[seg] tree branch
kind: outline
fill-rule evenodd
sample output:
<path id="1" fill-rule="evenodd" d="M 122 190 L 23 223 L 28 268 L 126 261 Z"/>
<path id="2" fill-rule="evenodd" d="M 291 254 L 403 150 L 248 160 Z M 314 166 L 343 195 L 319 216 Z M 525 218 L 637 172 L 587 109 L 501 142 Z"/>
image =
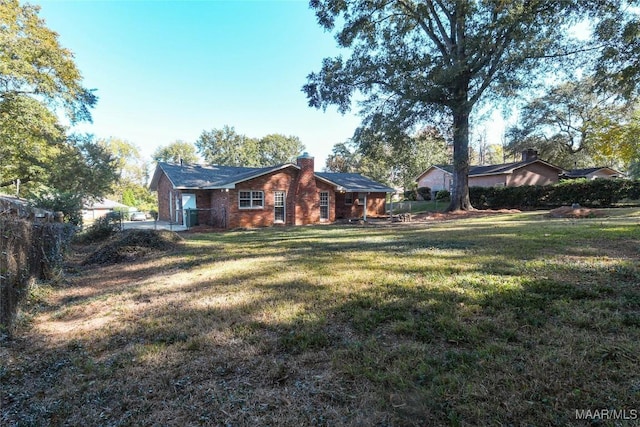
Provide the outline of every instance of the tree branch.
<path id="1" fill-rule="evenodd" d="M 432 23 L 428 25 L 417 12 L 410 7 L 405 1 L 399 0 L 398 2 L 402 8 L 406 10 L 409 15 L 415 19 L 420 28 L 424 29 L 423 30 L 436 46 L 443 56 L 450 64 L 451 62 L 450 54 L 446 46 L 437 36 L 434 30 Z"/>

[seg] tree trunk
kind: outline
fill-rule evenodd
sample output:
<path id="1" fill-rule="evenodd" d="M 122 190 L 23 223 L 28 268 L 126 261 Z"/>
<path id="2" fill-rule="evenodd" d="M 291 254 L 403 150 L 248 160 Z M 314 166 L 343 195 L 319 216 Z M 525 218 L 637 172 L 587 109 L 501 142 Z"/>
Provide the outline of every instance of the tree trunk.
<path id="1" fill-rule="evenodd" d="M 453 122 L 454 126 L 453 133 L 453 143 L 454 147 L 453 160 L 453 179 L 450 204 L 445 211 L 468 210 L 473 210 L 470 201 L 468 187 L 469 159 L 469 120 L 470 108 L 461 107 L 453 111 Z"/>

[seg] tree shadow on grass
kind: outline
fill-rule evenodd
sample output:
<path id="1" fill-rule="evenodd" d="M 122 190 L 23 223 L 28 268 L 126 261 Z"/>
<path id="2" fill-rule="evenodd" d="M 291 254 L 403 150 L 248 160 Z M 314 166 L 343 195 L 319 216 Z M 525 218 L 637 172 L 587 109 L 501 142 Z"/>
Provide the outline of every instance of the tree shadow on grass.
<path id="1" fill-rule="evenodd" d="M 213 248 L 170 254 L 158 264 L 142 262 L 127 265 L 135 281 L 118 280 L 118 267 L 90 270 L 82 279 L 96 282 L 60 304 L 81 306 L 97 298 L 129 303 L 119 315 L 115 306 L 102 309 L 116 312 L 111 323 L 88 333 L 46 338 L 33 331 L 30 340 L 12 344 L 10 362 L 0 367 L 3 423 L 81 424 L 99 419 L 103 424 L 170 425 L 202 424 L 323 425 L 419 425 L 463 422 L 483 424 L 571 424 L 574 409 L 587 403 L 630 408 L 640 396 L 640 379 L 636 373 L 639 331 L 637 265 L 597 265 L 575 263 L 564 265 L 559 278 L 552 275 L 560 267 L 541 266 L 539 279 L 528 274 L 517 253 L 505 253 L 480 243 L 486 235 L 447 241 L 444 233 L 425 230 L 389 234 L 385 231 L 308 230 L 235 236 L 212 236 Z M 203 269 L 203 275 L 169 287 L 151 288 L 153 281 L 194 268 Z M 354 283 L 333 283 L 329 272 L 361 270 Z M 67 316 L 78 323 L 88 322 L 99 313 L 79 310 Z M 498 241 L 503 249 L 519 236 L 515 234 Z M 224 266 L 233 268 L 224 277 L 212 274 Z M 544 244 L 542 235 L 534 245 L 523 244 L 523 250 Z M 586 285 L 578 279 L 589 276 L 594 279 Z"/>

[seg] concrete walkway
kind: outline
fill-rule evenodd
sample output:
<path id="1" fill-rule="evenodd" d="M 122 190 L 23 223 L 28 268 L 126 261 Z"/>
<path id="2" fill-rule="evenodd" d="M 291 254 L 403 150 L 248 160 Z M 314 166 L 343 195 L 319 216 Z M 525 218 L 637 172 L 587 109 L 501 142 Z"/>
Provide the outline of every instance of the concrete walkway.
<path id="1" fill-rule="evenodd" d="M 173 224 L 166 221 L 152 221 L 123 221 L 122 223 L 123 229 L 147 229 L 168 230 L 177 232 L 182 231 L 186 231 L 187 227 L 183 225 L 177 224 Z"/>

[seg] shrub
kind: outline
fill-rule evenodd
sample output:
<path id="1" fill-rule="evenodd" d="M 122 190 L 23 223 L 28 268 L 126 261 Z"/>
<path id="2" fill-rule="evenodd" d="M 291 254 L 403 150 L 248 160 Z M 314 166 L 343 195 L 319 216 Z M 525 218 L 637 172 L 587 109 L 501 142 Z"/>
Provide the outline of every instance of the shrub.
<path id="1" fill-rule="evenodd" d="M 417 199 L 417 190 L 413 189 L 414 190 L 410 190 L 404 191 L 403 196 L 404 194 L 404 200 L 409 201 L 416 201 Z"/>
<path id="2" fill-rule="evenodd" d="M 637 200 L 640 196 L 640 181 L 598 179 L 594 180 L 581 179 L 562 181 L 554 185 L 544 186 L 492 187 L 471 187 L 469 191 L 471 204 L 479 209 L 517 208 L 521 209 L 548 208 L 577 203 L 587 207 L 608 207 L 624 199 Z"/>
<path id="3" fill-rule="evenodd" d="M 111 215 L 110 214 L 99 218 L 89 227 L 83 232 L 76 237 L 76 241 L 80 243 L 92 243 L 105 240 L 112 236 L 121 230 L 119 215 Z"/>
<path id="4" fill-rule="evenodd" d="M 445 200 L 449 200 L 450 198 L 450 192 L 447 190 L 442 189 L 444 190 L 439 190 L 436 192 L 435 199 L 439 201 Z"/>
<path id="5" fill-rule="evenodd" d="M 418 195 L 422 198 L 422 200 L 428 201 L 432 199 L 431 193 L 431 189 L 428 187 L 419 187 L 417 190 Z"/>
<path id="6" fill-rule="evenodd" d="M 31 206 L 56 212 L 63 212 L 65 221 L 74 225 L 82 225 L 82 208 L 83 204 L 82 200 L 82 196 L 75 193 L 67 192 L 58 192 L 54 191 L 49 193 L 45 193 L 38 196 L 34 196 L 31 201 Z"/>
<path id="7" fill-rule="evenodd" d="M 0 280 L 0 332 L 4 329 L 10 330 L 18 305 L 27 294 L 30 285 L 39 279 L 49 280 L 59 276 L 62 270 L 64 253 L 76 228 L 69 224 L 32 222 L 17 218 L 5 216 L 0 216 Z"/>
<path id="8" fill-rule="evenodd" d="M 119 214 L 121 219 L 125 220 L 129 220 L 130 218 L 130 212 L 128 207 L 115 207 L 113 211 L 114 214 Z"/>

